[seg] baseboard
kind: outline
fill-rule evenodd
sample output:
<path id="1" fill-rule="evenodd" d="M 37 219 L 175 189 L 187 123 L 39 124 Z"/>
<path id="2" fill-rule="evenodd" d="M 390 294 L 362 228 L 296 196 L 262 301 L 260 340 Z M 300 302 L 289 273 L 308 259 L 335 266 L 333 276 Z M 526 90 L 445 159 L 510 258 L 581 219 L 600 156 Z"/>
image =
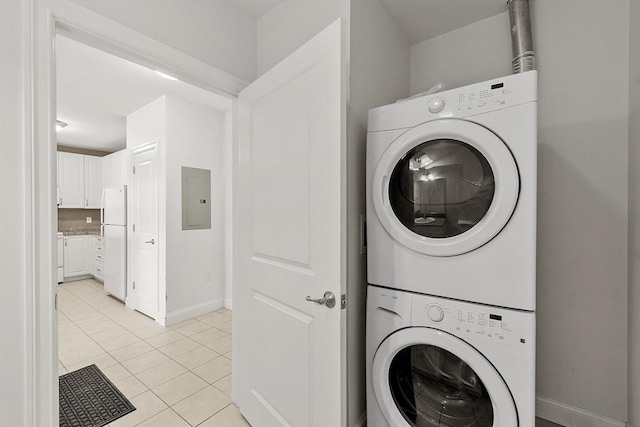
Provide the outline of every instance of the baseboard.
<path id="1" fill-rule="evenodd" d="M 365 411 L 354 425 L 353 427 L 366 427 L 366 411 Z"/>
<path id="2" fill-rule="evenodd" d="M 226 308 L 230 310 L 232 310 L 232 299 L 230 298 L 225 298 L 224 301 L 224 308 Z"/>
<path id="3" fill-rule="evenodd" d="M 164 324 L 167 326 L 181 322 L 203 314 L 223 308 L 224 303 L 222 299 L 219 299 L 199 304 L 169 313 L 166 314 Z"/>
<path id="4" fill-rule="evenodd" d="M 536 416 L 561 425 L 567 427 L 627 427 L 627 423 L 594 413 L 587 410 L 547 398 L 540 396 L 536 396 Z"/>
<path id="5" fill-rule="evenodd" d="M 90 274 L 82 274 L 84 275 L 80 275 L 68 277 L 63 277 L 63 284 L 66 283 L 84 280 L 94 278 L 94 276 Z"/>

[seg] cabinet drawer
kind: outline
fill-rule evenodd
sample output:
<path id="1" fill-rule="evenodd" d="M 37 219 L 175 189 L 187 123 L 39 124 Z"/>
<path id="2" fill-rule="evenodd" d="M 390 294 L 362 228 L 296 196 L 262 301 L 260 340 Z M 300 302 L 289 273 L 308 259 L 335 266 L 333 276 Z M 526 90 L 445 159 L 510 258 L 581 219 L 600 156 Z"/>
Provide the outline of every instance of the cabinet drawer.
<path id="1" fill-rule="evenodd" d="M 104 262 L 104 258 L 102 253 L 96 253 L 95 260 L 97 264 L 99 262 L 102 263 Z"/>
<path id="2" fill-rule="evenodd" d="M 104 265 L 102 261 L 97 261 L 96 259 L 95 268 L 95 277 L 102 279 L 103 279 L 104 276 L 103 271 Z"/>

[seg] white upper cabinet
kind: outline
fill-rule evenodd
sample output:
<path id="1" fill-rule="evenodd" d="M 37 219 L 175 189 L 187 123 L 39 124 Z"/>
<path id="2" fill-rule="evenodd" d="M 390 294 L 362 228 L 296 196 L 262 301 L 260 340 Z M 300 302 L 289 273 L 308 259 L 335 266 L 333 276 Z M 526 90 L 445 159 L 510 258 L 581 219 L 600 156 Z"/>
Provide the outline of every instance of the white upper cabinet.
<path id="1" fill-rule="evenodd" d="M 85 173 L 85 156 L 80 154 L 62 152 L 58 152 L 58 206 L 61 208 L 85 208 L 85 181 L 84 177 Z"/>
<path id="2" fill-rule="evenodd" d="M 101 158 L 93 156 L 84 156 L 85 167 L 84 168 L 84 180 L 85 208 L 90 209 L 98 209 L 100 208 L 102 188 Z"/>
<path id="3" fill-rule="evenodd" d="M 120 151 L 110 154 L 101 158 L 102 174 L 102 184 L 103 188 L 117 187 L 122 186 L 127 184 L 128 164 L 128 151 L 125 149 Z"/>
<path id="4" fill-rule="evenodd" d="M 90 156 L 79 154 L 62 152 L 58 152 L 58 207 L 62 208 L 99 209 L 102 190 L 102 186 L 101 182 L 102 178 L 100 157 Z"/>

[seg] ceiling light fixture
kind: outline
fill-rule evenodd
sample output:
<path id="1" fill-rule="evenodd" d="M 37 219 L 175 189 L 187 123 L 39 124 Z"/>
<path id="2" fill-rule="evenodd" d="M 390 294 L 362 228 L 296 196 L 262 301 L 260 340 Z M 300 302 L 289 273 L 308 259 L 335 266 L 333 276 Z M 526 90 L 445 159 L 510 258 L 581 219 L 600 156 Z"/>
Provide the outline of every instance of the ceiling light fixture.
<path id="1" fill-rule="evenodd" d="M 162 77 L 166 79 L 174 81 L 178 80 L 178 79 L 172 76 L 156 70 L 155 72 Z"/>
<path id="2" fill-rule="evenodd" d="M 56 120 L 56 126 L 55 124 L 56 132 L 58 132 L 67 126 L 67 123 L 63 122 L 59 120 Z"/>

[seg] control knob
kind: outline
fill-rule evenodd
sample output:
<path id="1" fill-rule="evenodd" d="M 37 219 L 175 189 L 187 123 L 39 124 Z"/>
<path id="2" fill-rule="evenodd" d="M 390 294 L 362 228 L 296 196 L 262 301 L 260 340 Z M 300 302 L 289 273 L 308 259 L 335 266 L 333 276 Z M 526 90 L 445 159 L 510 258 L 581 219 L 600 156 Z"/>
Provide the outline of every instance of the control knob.
<path id="1" fill-rule="evenodd" d="M 437 113 L 441 112 L 444 108 L 445 107 L 445 103 L 444 99 L 440 98 L 435 98 L 431 100 L 430 100 L 428 104 L 428 110 L 432 113 Z"/>
<path id="2" fill-rule="evenodd" d="M 444 316 L 444 311 L 441 307 L 433 305 L 428 308 L 427 314 L 430 319 L 435 322 L 439 322 L 443 320 Z"/>

